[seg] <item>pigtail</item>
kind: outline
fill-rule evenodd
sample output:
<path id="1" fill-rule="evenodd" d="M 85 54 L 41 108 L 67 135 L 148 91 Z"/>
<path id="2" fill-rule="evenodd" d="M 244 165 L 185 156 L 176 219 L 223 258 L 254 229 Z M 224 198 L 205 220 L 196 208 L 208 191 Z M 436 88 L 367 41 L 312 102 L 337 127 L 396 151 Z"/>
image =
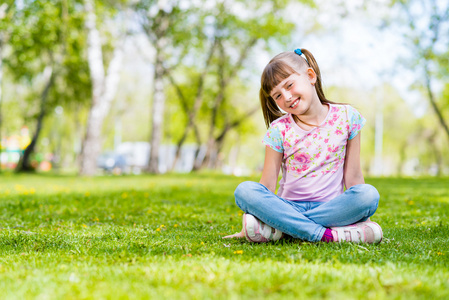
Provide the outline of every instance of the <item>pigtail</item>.
<path id="1" fill-rule="evenodd" d="M 318 64 L 315 59 L 311 52 L 306 49 L 301 49 L 302 53 L 306 56 L 306 60 L 309 65 L 315 72 L 317 76 L 317 79 L 315 85 L 318 97 L 322 103 L 334 103 L 326 99 L 322 86 L 321 73 Z"/>

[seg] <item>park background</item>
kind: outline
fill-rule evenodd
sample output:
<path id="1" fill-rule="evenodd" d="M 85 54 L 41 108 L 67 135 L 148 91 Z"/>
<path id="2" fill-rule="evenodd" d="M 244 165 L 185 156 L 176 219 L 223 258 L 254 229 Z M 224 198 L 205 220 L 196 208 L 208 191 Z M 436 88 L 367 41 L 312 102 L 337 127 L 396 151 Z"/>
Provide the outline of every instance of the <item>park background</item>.
<path id="1" fill-rule="evenodd" d="M 0 299 L 440 299 L 449 299 L 449 193 L 448 186 L 449 2 L 441 0 L 306 1 L 266 0 L 154 1 L 148 0 L 0 0 L 0 123 L 1 145 L 0 205 Z M 262 245 L 241 240 L 225 240 L 221 237 L 241 229 L 242 211 L 235 205 L 233 191 L 244 180 L 259 181 L 265 146 L 260 142 L 266 130 L 257 100 L 261 70 L 274 54 L 299 47 L 312 51 L 320 66 L 328 99 L 352 104 L 368 119 L 362 133 L 362 164 L 366 182 L 375 186 L 382 197 L 373 220 L 383 227 L 383 240 L 381 244 L 310 243 L 290 238 Z"/>
<path id="2" fill-rule="evenodd" d="M 19 1 L 3 1 L 0 7 L 0 122 L 2 170 L 53 172 L 91 175 L 104 173 L 181 172 L 209 169 L 236 175 L 248 175 L 261 172 L 264 150 L 261 140 L 266 130 L 258 100 L 261 72 L 271 57 L 282 51 L 291 51 L 298 47 L 307 48 L 314 54 L 322 70 L 324 86 L 329 100 L 353 104 L 368 121 L 363 131 L 362 146 L 362 165 L 365 176 L 438 176 L 449 173 L 448 148 L 449 135 L 448 122 L 449 93 L 448 74 L 448 6 L 446 1 L 260 1 L 101 1 Z"/>

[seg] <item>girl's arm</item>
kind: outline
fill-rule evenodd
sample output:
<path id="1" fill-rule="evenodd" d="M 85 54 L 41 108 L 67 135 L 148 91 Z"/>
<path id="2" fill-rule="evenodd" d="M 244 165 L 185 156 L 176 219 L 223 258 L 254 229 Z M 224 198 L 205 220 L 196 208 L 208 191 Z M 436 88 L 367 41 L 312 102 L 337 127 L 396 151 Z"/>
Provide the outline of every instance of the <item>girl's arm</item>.
<path id="1" fill-rule="evenodd" d="M 363 184 L 365 183 L 361 168 L 360 161 L 360 147 L 361 133 L 359 132 L 352 140 L 348 140 L 344 167 L 344 182 L 346 189 L 348 189 L 353 186 L 359 184 Z"/>
<path id="2" fill-rule="evenodd" d="M 278 152 L 267 146 L 266 145 L 265 160 L 262 175 L 260 182 L 262 184 L 274 193 L 277 185 L 277 181 L 283 156 L 283 154 Z M 242 231 L 234 234 L 223 237 L 224 238 L 241 238 L 245 237 L 244 232 L 242 227 Z"/>
<path id="3" fill-rule="evenodd" d="M 279 173 L 283 157 L 283 153 L 278 152 L 274 150 L 268 146 L 266 146 L 265 157 L 264 165 L 261 180 L 260 178 L 260 183 L 267 187 L 270 191 L 274 193 L 276 189 Z"/>

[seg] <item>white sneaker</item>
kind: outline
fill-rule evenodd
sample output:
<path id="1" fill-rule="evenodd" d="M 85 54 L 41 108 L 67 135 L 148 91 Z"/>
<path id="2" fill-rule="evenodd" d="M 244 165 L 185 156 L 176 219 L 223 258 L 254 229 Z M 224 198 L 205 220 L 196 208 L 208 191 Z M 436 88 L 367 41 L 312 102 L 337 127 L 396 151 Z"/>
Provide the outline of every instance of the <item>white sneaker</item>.
<path id="1" fill-rule="evenodd" d="M 366 243 L 380 243 L 382 239 L 383 235 L 381 227 L 377 223 L 370 221 L 366 221 L 353 224 L 348 226 L 338 227 L 331 227 L 333 238 L 335 242 L 343 242 Z"/>
<path id="2" fill-rule="evenodd" d="M 246 239 L 251 242 L 262 243 L 271 241 L 275 241 L 279 240 L 282 236 L 282 232 L 265 224 L 252 215 L 250 214 L 243 214 L 243 230 L 245 234 Z"/>

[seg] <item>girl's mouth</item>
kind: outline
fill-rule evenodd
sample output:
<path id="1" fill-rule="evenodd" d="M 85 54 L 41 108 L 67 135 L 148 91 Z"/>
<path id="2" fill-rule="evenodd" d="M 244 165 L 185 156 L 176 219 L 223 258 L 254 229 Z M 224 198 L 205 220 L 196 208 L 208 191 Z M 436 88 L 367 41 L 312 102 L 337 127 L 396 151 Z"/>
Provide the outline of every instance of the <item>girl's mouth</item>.
<path id="1" fill-rule="evenodd" d="M 296 108 L 296 107 L 298 104 L 300 100 L 299 101 L 299 97 L 298 99 L 294 101 L 290 107 L 291 108 L 293 109 Z"/>

